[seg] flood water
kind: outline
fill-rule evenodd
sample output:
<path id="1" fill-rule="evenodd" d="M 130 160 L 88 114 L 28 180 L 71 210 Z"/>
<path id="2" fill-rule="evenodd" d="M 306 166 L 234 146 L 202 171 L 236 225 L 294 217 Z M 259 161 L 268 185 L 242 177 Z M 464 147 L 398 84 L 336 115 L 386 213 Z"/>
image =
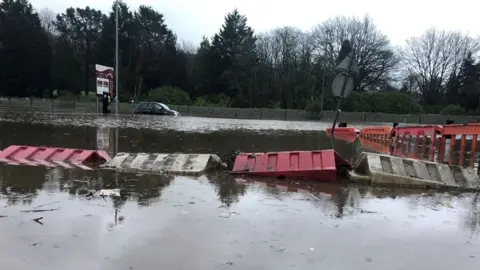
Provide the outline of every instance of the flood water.
<path id="1" fill-rule="evenodd" d="M 477 269 L 480 262 L 478 231 L 480 227 L 480 204 L 477 193 L 456 194 L 419 190 L 372 188 L 346 184 L 315 184 L 306 182 L 237 178 L 214 173 L 196 178 L 118 173 L 110 171 L 88 171 L 0 165 L 0 269 L 189 269 L 320 269 L 447 269 Z M 125 116 L 121 118 L 87 115 L 24 114 L 16 112 L 2 112 L 0 116 L 0 149 L 15 144 L 95 149 L 100 148 L 111 152 L 198 152 L 215 153 L 222 156 L 234 149 L 249 151 L 309 150 L 332 148 L 332 142 L 322 132 L 329 123 L 216 119 L 181 117 L 177 118 Z M 336 141 L 335 149 L 349 160 L 363 151 L 359 146 Z M 92 191 L 120 187 L 123 196 L 114 198 L 92 195 Z"/>

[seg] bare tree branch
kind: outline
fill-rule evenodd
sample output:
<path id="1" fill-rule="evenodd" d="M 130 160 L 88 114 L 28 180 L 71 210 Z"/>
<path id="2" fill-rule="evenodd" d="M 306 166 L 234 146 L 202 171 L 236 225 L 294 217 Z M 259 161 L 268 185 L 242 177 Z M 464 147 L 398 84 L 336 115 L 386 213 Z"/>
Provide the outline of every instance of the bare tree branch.
<path id="1" fill-rule="evenodd" d="M 454 74 L 458 74 L 462 62 L 469 52 L 476 53 L 480 50 L 480 42 L 470 37 L 459 32 L 453 32 L 441 31 L 434 28 L 429 28 L 424 34 L 419 37 L 413 37 L 407 40 L 402 55 L 407 74 L 411 78 L 415 78 L 418 89 L 421 93 L 422 101 L 426 104 L 436 104 L 446 89 L 449 78 Z"/>
<path id="2" fill-rule="evenodd" d="M 390 44 L 390 42 L 385 34 L 381 33 L 371 19 L 367 15 L 362 19 L 351 17 L 338 16 L 315 26 L 312 31 L 312 35 L 313 41 L 317 54 L 322 55 L 328 62 L 329 70 L 335 70 L 335 60 L 340 50 L 342 42 L 347 39 L 350 41 L 355 52 L 358 60 L 360 72 L 359 79 L 359 90 L 364 91 L 377 91 L 382 89 L 399 62 L 398 58 Z"/>

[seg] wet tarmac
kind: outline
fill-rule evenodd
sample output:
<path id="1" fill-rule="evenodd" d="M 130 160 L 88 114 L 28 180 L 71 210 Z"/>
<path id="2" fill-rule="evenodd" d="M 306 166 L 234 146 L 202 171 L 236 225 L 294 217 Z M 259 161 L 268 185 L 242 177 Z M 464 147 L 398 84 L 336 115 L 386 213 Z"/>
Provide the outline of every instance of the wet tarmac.
<path id="1" fill-rule="evenodd" d="M 480 204 L 477 193 L 452 194 L 422 190 L 368 188 L 349 184 L 316 184 L 305 182 L 236 178 L 227 175 L 213 174 L 197 178 L 118 173 L 109 171 L 86 171 L 0 165 L 0 269 L 190 269 L 328 269 L 451 269 L 458 266 L 464 269 L 477 269 L 480 262 L 480 241 L 477 236 L 480 226 Z M 259 121 L 195 118 L 127 117 L 118 120 L 113 117 L 35 114 L 4 113 L 0 119 L 0 149 L 12 144 L 40 145 L 83 148 L 103 148 L 113 153 L 117 151 L 174 152 L 210 152 L 222 155 L 233 149 L 248 151 L 269 151 L 331 148 L 331 141 L 319 132 L 328 125 L 316 122 Z M 351 159 L 362 150 L 357 146 L 337 141 L 335 149 Z M 122 191 L 120 197 L 99 197 L 93 191 L 120 187 Z"/>

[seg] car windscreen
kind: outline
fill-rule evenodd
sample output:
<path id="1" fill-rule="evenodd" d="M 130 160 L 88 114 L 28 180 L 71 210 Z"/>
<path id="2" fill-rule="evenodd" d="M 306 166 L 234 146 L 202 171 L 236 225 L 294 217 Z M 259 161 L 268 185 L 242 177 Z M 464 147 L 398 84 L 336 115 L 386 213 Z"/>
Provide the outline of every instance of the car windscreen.
<path id="1" fill-rule="evenodd" d="M 169 110 L 170 110 L 168 106 L 162 103 L 159 103 L 164 109 Z"/>

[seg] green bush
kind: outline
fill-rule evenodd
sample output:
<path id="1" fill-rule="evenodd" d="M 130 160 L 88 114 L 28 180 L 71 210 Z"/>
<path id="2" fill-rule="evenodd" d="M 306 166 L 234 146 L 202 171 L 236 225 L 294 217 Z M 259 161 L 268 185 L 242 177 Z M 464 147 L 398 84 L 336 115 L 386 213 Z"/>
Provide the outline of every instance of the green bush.
<path id="1" fill-rule="evenodd" d="M 373 112 L 395 114 L 410 114 L 419 113 L 422 111 L 422 107 L 410 96 L 404 93 L 381 92 L 367 93 L 361 93 L 355 92 L 346 98 L 343 108 L 344 111 L 359 112 Z"/>
<path id="2" fill-rule="evenodd" d="M 422 107 L 413 98 L 406 94 L 402 93 L 383 92 L 365 93 L 354 92 L 345 99 L 342 108 L 343 111 L 354 112 L 372 112 L 396 114 L 410 114 L 421 113 Z M 320 110 L 320 101 L 314 101 L 308 103 L 305 110 L 315 116 L 317 116 Z M 333 98 L 327 98 L 325 103 L 324 110 L 335 110 L 337 99 Z"/>
<path id="3" fill-rule="evenodd" d="M 58 91 L 57 89 L 56 95 L 57 93 L 57 98 L 61 100 L 74 100 L 78 99 L 78 96 L 71 92 L 67 91 Z"/>
<path id="4" fill-rule="evenodd" d="M 459 105 L 455 104 L 452 104 L 445 107 L 441 110 L 440 114 L 445 115 L 461 115 L 465 114 L 466 110 Z"/>
<path id="5" fill-rule="evenodd" d="M 320 116 L 321 110 L 321 101 L 315 100 L 311 100 L 307 102 L 307 104 L 305 110 L 311 114 L 309 115 L 313 118 L 316 118 Z"/>
<path id="6" fill-rule="evenodd" d="M 148 95 L 148 99 L 151 101 L 160 102 L 170 105 L 170 104 L 175 105 L 190 105 L 191 101 L 189 94 L 181 89 L 177 87 L 168 86 L 164 86 L 151 90 Z"/>
<path id="7" fill-rule="evenodd" d="M 210 107 L 228 107 L 231 105 L 231 101 L 229 97 L 223 94 L 219 94 L 219 95 L 212 97 L 207 96 L 203 96 L 196 98 L 194 104 L 195 106 Z"/>

